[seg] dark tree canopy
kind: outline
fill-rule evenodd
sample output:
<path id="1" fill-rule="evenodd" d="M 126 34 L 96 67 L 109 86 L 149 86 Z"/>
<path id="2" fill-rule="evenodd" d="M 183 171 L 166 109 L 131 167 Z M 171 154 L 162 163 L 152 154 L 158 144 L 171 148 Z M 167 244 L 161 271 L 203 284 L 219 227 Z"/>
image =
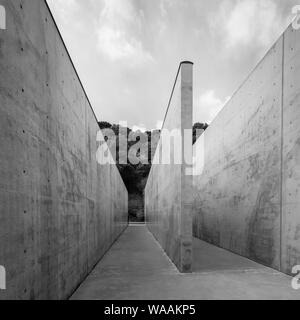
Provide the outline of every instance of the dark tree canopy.
<path id="1" fill-rule="evenodd" d="M 127 164 L 119 164 L 119 154 L 120 150 L 119 145 L 119 139 L 117 139 L 116 144 L 116 157 L 115 161 L 129 193 L 137 193 L 143 195 L 144 190 L 151 167 L 151 163 L 154 152 L 158 143 L 160 134 L 160 130 L 156 130 L 154 131 L 147 131 L 146 133 L 148 137 L 148 158 L 151 162 L 148 164 L 142 164 L 134 165 L 129 162 L 129 160 Z M 129 134 L 133 131 L 129 128 L 121 128 L 119 125 L 111 124 L 107 122 L 99 122 L 100 130 L 110 129 L 114 131 L 116 137 L 125 132 L 127 135 L 126 139 L 128 140 Z M 201 134 L 208 128 L 208 124 L 199 123 L 195 123 L 193 127 L 193 142 L 194 144 Z M 129 141 L 127 145 L 127 152 L 139 140 L 137 137 L 136 141 Z M 151 146 L 151 139 L 154 143 Z"/>

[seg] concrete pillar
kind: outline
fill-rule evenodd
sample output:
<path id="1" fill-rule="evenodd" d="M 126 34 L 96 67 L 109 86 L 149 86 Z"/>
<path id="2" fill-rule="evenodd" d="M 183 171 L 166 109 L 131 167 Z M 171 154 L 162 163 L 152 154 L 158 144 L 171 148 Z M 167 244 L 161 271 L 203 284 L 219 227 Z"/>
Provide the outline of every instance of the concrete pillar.
<path id="1" fill-rule="evenodd" d="M 145 208 L 147 223 L 149 228 L 167 254 L 181 272 L 191 272 L 192 268 L 192 205 L 193 201 L 192 194 L 192 131 L 193 99 L 193 63 L 185 61 L 180 64 L 165 117 L 162 134 L 158 145 L 145 191 Z M 171 137 L 171 132 L 176 133 L 175 144 L 169 142 L 165 135 L 169 134 Z M 170 163 L 165 162 L 166 158 L 171 159 Z M 161 153 L 163 160 L 159 161 Z M 177 161 L 179 155 L 180 162 Z"/>
<path id="2" fill-rule="evenodd" d="M 181 125 L 183 144 L 182 152 L 183 152 L 183 160 L 181 171 L 181 271 L 184 272 L 192 272 L 192 222 L 193 218 L 192 204 L 193 200 L 192 195 L 192 177 L 191 173 L 192 161 L 192 138 L 193 116 L 193 63 L 186 61 L 181 63 Z"/>

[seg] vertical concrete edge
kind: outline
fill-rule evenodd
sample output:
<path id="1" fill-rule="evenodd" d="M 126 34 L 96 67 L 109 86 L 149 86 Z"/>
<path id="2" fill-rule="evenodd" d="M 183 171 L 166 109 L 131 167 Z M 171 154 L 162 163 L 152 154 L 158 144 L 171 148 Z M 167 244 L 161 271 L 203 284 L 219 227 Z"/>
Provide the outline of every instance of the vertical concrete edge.
<path id="1" fill-rule="evenodd" d="M 282 271 L 282 266 L 283 238 L 283 159 L 284 137 L 284 81 L 285 75 L 284 77 L 285 67 L 285 31 L 282 36 L 282 68 L 281 73 L 282 71 L 281 88 L 282 92 L 281 93 L 281 126 L 280 131 L 281 129 L 280 154 L 280 238 L 279 259 L 279 271 Z"/>
<path id="2" fill-rule="evenodd" d="M 192 142 L 193 98 L 193 63 L 189 61 L 182 61 L 179 65 L 169 100 L 162 127 L 162 130 L 167 127 L 169 129 L 173 128 L 173 118 L 169 124 L 170 119 L 168 117 L 173 111 L 171 109 L 172 103 L 175 103 L 178 117 L 178 128 L 182 134 L 181 139 L 185 142 L 184 132 L 189 129 L 190 137 L 188 145 L 182 144 L 185 148 L 189 148 L 188 158 L 186 162 L 184 149 L 181 150 L 183 162 L 178 167 L 178 173 L 176 185 L 177 191 L 176 199 L 169 198 L 168 201 L 173 204 L 178 201 L 176 216 L 178 220 L 178 229 L 176 229 L 176 234 L 172 234 L 173 229 L 169 227 L 171 222 L 167 216 L 164 227 L 161 218 L 161 212 L 158 205 L 167 195 L 159 195 L 159 188 L 154 186 L 159 182 L 159 178 L 156 174 L 157 170 L 157 166 L 152 166 L 149 175 L 145 190 L 145 214 L 146 224 L 148 229 L 177 268 L 182 273 L 188 273 L 192 272 L 192 192 L 192 175 L 186 175 L 187 164 L 192 166 Z M 167 210 L 171 215 L 174 208 L 170 207 L 166 207 L 162 210 Z M 155 157 L 160 154 L 160 143 L 155 153 Z M 153 189 L 158 192 L 157 197 L 153 196 Z M 168 230 L 163 228 L 167 226 Z M 176 93 L 176 100 L 174 96 Z"/>
<path id="3" fill-rule="evenodd" d="M 182 141 L 183 151 L 182 158 L 183 160 L 181 172 L 181 247 L 181 272 L 186 273 L 192 272 L 193 251 L 192 234 L 192 218 L 193 214 L 192 207 L 192 175 L 188 174 L 189 166 L 192 162 L 192 137 L 193 115 L 193 63 L 189 61 L 184 61 L 180 63 L 181 70 L 181 101 Z"/>

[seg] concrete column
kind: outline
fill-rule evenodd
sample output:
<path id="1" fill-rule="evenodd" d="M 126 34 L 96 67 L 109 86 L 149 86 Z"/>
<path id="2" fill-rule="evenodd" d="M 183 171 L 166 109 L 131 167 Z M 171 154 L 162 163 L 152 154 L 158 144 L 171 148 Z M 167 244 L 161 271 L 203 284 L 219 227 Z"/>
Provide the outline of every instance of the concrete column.
<path id="1" fill-rule="evenodd" d="M 192 182 L 191 168 L 192 164 L 192 138 L 193 116 L 193 63 L 186 61 L 181 63 L 181 126 L 183 143 L 182 144 L 183 160 L 181 171 L 181 272 L 192 272 L 192 213 L 193 215 L 192 206 Z"/>
<path id="2" fill-rule="evenodd" d="M 161 154 L 164 154 L 163 158 L 170 156 L 171 164 L 163 161 L 153 165 L 150 173 L 145 191 L 145 204 L 148 226 L 151 231 L 167 254 L 181 272 L 191 272 L 192 268 L 192 184 L 191 168 L 192 164 L 192 126 L 193 104 L 193 64 L 190 62 L 182 62 L 179 67 L 178 71 L 167 110 L 163 127 L 164 133 L 178 133 L 175 140 L 175 144 L 169 145 L 165 138 L 163 132 L 156 151 L 155 159 L 159 160 Z M 178 158 L 178 154 L 181 161 L 177 162 Z"/>

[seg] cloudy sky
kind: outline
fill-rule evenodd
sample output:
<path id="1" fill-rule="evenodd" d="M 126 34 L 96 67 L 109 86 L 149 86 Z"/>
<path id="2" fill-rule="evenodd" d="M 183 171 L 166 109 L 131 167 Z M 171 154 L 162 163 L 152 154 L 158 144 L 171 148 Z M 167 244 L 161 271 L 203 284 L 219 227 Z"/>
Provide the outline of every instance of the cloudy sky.
<path id="1" fill-rule="evenodd" d="M 194 121 L 210 122 L 283 31 L 292 17 L 291 12 L 294 5 L 298 4 L 300 0 L 47 0 L 61 32 L 99 121 L 108 121 L 112 123 L 127 121 L 128 125 L 153 129 L 160 125 L 163 119 L 179 63 L 182 59 L 194 61 Z"/>

